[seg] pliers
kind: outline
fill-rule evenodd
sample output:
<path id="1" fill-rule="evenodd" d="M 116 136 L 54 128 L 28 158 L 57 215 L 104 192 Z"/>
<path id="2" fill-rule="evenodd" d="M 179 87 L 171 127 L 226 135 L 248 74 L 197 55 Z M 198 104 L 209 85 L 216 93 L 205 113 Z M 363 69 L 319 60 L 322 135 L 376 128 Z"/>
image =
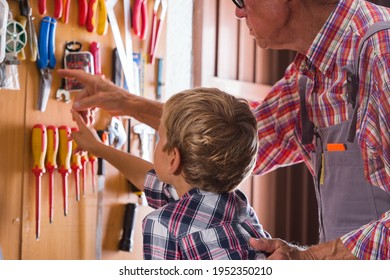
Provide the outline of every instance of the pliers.
<path id="1" fill-rule="evenodd" d="M 146 36 L 147 26 L 148 21 L 147 16 L 147 1 L 145 0 L 135 0 L 133 8 L 132 24 L 135 35 L 139 37 L 141 40 L 145 40 Z M 141 16 L 141 25 L 143 26 L 139 26 L 139 19 Z"/>
<path id="2" fill-rule="evenodd" d="M 54 16 L 57 18 L 59 18 L 62 16 L 63 10 L 63 0 L 54 0 L 55 4 Z M 46 6 L 46 0 L 38 0 L 38 10 L 41 15 L 46 14 L 47 11 Z"/>
<path id="3" fill-rule="evenodd" d="M 55 34 L 57 21 L 53 18 L 47 16 L 42 19 L 40 27 L 38 47 L 39 57 L 37 61 L 37 65 L 41 73 L 39 93 L 37 106 L 40 111 L 44 112 L 47 104 L 50 93 L 52 82 L 52 72 L 56 64 L 55 51 Z"/>
<path id="4" fill-rule="evenodd" d="M 108 26 L 107 11 L 105 0 L 90 0 L 88 4 L 88 8 L 86 22 L 86 28 L 88 32 L 94 32 L 96 23 L 95 17 L 96 13 L 98 18 L 97 26 L 96 30 L 98 35 L 105 35 L 107 31 Z M 80 12 L 81 14 L 81 9 Z"/>
<path id="5" fill-rule="evenodd" d="M 168 6 L 167 0 L 155 0 L 153 11 L 152 26 L 152 32 L 150 40 L 149 50 L 148 63 L 153 63 L 161 31 L 162 27 L 166 14 Z M 160 15 L 158 19 L 158 12 L 160 8 L 160 3 L 161 5 Z"/>

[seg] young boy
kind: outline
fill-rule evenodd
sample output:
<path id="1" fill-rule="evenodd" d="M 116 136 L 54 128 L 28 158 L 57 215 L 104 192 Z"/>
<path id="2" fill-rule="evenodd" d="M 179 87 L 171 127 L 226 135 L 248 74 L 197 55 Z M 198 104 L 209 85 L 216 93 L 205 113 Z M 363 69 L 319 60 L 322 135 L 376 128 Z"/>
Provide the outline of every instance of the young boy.
<path id="1" fill-rule="evenodd" d="M 256 120 L 245 101 L 234 97 L 217 89 L 205 88 L 197 88 L 181 92 L 173 96 L 164 104 L 161 122 L 158 130 L 159 138 L 154 155 L 154 164 L 102 144 L 97 135 L 87 128 L 80 115 L 72 111 L 74 119 L 79 127 L 79 132 L 73 132 L 72 136 L 82 150 L 86 150 L 108 161 L 120 171 L 137 187 L 145 192 L 150 206 L 157 209 L 145 217 L 143 224 L 144 246 L 144 259 L 255 259 L 264 258 L 263 254 L 252 249 L 249 243 L 249 237 L 270 238 L 269 234 L 264 231 L 248 201 L 244 194 L 236 188 L 240 182 L 250 174 L 254 166 L 257 150 L 257 129 Z"/>

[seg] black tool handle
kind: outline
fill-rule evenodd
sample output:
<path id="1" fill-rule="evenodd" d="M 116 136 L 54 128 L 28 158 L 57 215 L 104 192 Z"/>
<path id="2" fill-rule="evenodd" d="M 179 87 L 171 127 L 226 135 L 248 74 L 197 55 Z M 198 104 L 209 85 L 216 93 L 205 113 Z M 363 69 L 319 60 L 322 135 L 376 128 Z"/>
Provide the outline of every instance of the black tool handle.
<path id="1" fill-rule="evenodd" d="M 119 250 L 124 251 L 130 252 L 133 250 L 134 236 L 134 231 L 136 218 L 136 214 L 138 206 L 138 205 L 133 203 L 129 203 L 125 205 L 125 212 L 123 224 L 123 230 L 122 237 L 119 243 Z"/>

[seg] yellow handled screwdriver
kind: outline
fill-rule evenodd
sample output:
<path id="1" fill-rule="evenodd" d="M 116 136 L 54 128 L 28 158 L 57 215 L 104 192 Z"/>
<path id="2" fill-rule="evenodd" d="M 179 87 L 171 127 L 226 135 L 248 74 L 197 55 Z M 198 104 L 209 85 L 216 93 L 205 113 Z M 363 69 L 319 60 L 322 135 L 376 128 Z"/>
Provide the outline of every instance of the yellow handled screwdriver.
<path id="1" fill-rule="evenodd" d="M 81 160 L 81 156 L 79 152 L 76 152 L 77 146 L 76 142 L 73 139 L 72 141 L 72 145 L 71 164 L 71 168 L 74 174 L 75 181 L 76 195 L 76 200 L 79 201 L 80 199 L 80 192 L 79 175 L 80 171 L 82 168 Z M 77 131 L 77 128 L 73 128 L 70 130 L 74 131 Z"/>
<path id="2" fill-rule="evenodd" d="M 37 124 L 33 126 L 32 135 L 32 148 L 33 158 L 34 162 L 32 171 L 35 175 L 36 179 L 36 211 L 35 215 L 36 223 L 36 239 L 38 240 L 40 236 L 40 223 L 41 201 L 41 177 L 44 172 L 45 174 L 45 167 L 44 162 L 47 149 L 47 144 L 46 127 L 41 124 Z"/>
<path id="3" fill-rule="evenodd" d="M 71 173 L 70 161 L 72 150 L 72 141 L 69 141 L 70 137 L 71 129 L 67 126 L 60 126 L 59 129 L 59 165 L 58 172 L 62 175 L 63 187 L 63 197 L 64 211 L 64 215 L 67 216 L 68 212 L 68 188 L 67 177 L 69 173 Z"/>
<path id="4" fill-rule="evenodd" d="M 58 143 L 59 143 L 58 136 L 58 130 L 56 126 L 47 126 L 47 147 L 46 164 L 46 168 L 49 174 L 49 216 L 50 222 L 51 224 L 53 220 L 53 216 L 54 210 L 53 212 L 54 202 L 54 177 L 54 171 L 57 167 L 57 163 Z"/>

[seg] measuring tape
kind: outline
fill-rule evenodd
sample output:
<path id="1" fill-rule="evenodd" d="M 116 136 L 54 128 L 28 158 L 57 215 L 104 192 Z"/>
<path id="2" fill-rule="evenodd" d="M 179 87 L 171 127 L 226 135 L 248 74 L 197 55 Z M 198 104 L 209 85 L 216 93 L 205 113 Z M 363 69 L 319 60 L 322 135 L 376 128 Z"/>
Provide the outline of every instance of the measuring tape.
<path id="1" fill-rule="evenodd" d="M 22 24 L 14 20 L 9 20 L 7 24 L 6 37 L 6 52 L 9 53 L 19 53 L 25 46 L 27 42 L 27 37 L 25 29 Z"/>

